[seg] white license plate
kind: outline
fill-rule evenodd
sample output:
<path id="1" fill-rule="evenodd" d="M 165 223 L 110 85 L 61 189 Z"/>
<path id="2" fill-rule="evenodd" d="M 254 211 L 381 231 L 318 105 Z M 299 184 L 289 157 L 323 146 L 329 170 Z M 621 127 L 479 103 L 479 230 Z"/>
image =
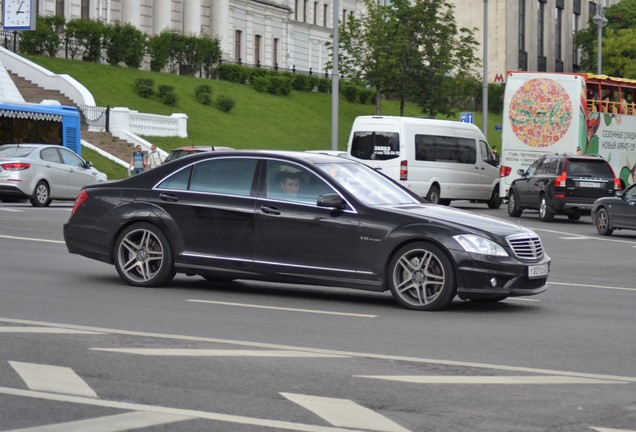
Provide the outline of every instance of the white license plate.
<path id="1" fill-rule="evenodd" d="M 547 276 L 549 271 L 548 265 L 547 263 L 545 264 L 532 266 L 528 266 L 528 278 L 532 279 L 535 278 L 539 278 Z"/>
<path id="2" fill-rule="evenodd" d="M 579 183 L 580 187 L 591 188 L 601 188 L 603 187 L 603 183 L 597 182 L 581 182 Z"/>

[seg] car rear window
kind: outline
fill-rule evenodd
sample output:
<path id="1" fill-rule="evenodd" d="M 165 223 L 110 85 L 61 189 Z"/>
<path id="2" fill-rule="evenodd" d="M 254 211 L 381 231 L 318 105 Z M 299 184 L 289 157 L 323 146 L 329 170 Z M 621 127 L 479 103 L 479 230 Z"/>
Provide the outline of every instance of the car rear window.
<path id="1" fill-rule="evenodd" d="M 5 157 L 26 157 L 35 150 L 35 147 L 14 146 L 10 146 L 4 147 L 3 145 L 0 149 L 0 158 Z"/>
<path id="2" fill-rule="evenodd" d="M 614 178 L 613 172 L 609 164 L 604 160 L 583 160 L 571 159 L 568 161 L 567 172 L 568 176 L 577 177 L 611 178 Z"/>
<path id="3" fill-rule="evenodd" d="M 388 160 L 400 157 L 400 149 L 399 134 L 392 132 L 377 132 L 361 131 L 355 132 L 352 140 L 351 155 L 356 158 L 366 160 Z"/>

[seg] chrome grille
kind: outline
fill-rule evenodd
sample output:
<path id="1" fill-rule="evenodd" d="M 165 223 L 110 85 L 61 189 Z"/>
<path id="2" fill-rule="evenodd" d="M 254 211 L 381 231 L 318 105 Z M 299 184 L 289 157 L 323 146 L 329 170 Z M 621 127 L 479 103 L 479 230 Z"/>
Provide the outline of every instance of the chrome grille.
<path id="1" fill-rule="evenodd" d="M 515 255 L 520 259 L 525 260 L 534 260 L 541 259 L 544 255 L 544 250 L 540 238 L 537 236 L 532 236 L 525 234 L 516 234 L 518 235 L 513 235 L 506 238 Z"/>

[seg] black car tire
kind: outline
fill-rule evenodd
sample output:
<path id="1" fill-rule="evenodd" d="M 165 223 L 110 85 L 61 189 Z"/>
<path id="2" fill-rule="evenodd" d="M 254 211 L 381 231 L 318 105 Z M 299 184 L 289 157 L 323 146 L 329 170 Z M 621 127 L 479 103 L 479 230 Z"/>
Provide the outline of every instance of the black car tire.
<path id="1" fill-rule="evenodd" d="M 490 200 L 487 202 L 488 208 L 493 209 L 499 209 L 501 205 L 501 200 L 499 192 L 499 185 L 497 185 L 493 190 Z"/>
<path id="2" fill-rule="evenodd" d="M 145 222 L 134 224 L 124 229 L 116 240 L 114 248 L 114 256 L 115 266 L 121 278 L 130 285 L 146 287 L 160 286 L 171 280 L 175 274 L 172 251 L 168 239 L 160 229 L 154 225 Z"/>
<path id="3" fill-rule="evenodd" d="M 445 308 L 456 295 L 456 282 L 455 271 L 451 261 L 443 250 L 433 244 L 422 242 L 415 242 L 402 247 L 394 255 L 389 264 L 387 275 L 387 282 L 393 296 L 397 303 L 408 309 L 424 311 L 431 311 Z"/>
<path id="4" fill-rule="evenodd" d="M 426 199 L 432 203 L 436 204 L 440 204 L 440 191 L 439 186 L 435 185 L 432 185 L 429 190 L 426 196 Z"/>
<path id="5" fill-rule="evenodd" d="M 522 213 L 522 209 L 519 207 L 517 195 L 515 191 L 511 189 L 508 195 L 508 214 L 512 217 L 520 217 Z"/>
<path id="6" fill-rule="evenodd" d="M 539 203 L 539 216 L 541 221 L 546 222 L 551 222 L 554 218 L 554 211 L 551 209 L 549 201 L 545 194 L 540 196 Z"/>
<path id="7" fill-rule="evenodd" d="M 602 208 L 597 209 L 594 222 L 596 228 L 599 234 L 608 236 L 613 233 L 613 229 L 610 228 L 610 219 L 609 214 L 605 208 L 601 207 Z"/>
<path id="8" fill-rule="evenodd" d="M 49 185 L 44 181 L 40 180 L 37 184 L 33 193 L 30 199 L 32 206 L 37 207 L 44 207 L 48 206 L 51 202 Z"/>

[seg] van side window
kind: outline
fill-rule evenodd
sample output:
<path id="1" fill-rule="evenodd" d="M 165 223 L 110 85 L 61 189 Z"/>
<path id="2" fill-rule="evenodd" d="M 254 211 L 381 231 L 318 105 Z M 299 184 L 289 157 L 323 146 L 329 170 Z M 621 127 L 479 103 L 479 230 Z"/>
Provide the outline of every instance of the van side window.
<path id="1" fill-rule="evenodd" d="M 400 149 L 399 134 L 392 132 L 363 132 L 355 132 L 352 140 L 351 155 L 356 158 L 366 160 L 388 160 L 400 157 Z"/>
<path id="2" fill-rule="evenodd" d="M 474 139 L 452 137 L 425 135 L 415 134 L 415 152 L 416 160 L 460 163 L 467 164 L 476 164 L 476 143 Z"/>

